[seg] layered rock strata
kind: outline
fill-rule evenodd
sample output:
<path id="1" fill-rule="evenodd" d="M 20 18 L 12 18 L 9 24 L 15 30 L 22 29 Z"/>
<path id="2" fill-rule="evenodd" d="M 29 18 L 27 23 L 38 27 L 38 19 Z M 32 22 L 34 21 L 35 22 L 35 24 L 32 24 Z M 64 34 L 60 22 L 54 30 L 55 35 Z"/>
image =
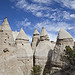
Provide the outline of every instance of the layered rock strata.
<path id="1" fill-rule="evenodd" d="M 24 74 L 25 75 L 30 75 L 32 67 L 33 67 L 33 55 L 31 46 L 29 42 L 29 40 L 27 36 L 23 30 L 22 27 L 16 39 L 16 43 L 15 41 L 16 45 L 16 53 L 18 61 L 22 63 L 24 65 L 21 65 L 21 68 Z"/>
<path id="2" fill-rule="evenodd" d="M 57 72 L 55 71 L 61 70 L 62 66 L 63 68 L 64 62 L 61 61 L 61 56 L 65 55 L 64 54 L 64 51 L 66 46 L 70 46 L 72 49 L 74 45 L 74 41 L 72 36 L 66 31 L 64 29 L 60 29 L 59 33 L 58 34 L 56 44 L 53 52 L 52 59 L 52 65 L 53 65 L 52 69 L 52 73 Z"/>
<path id="3" fill-rule="evenodd" d="M 37 47 L 36 46 L 35 57 L 35 65 L 39 65 L 43 68 L 42 69 L 41 75 L 45 75 L 45 73 L 46 69 L 50 70 L 50 66 L 51 60 L 50 61 L 52 54 L 53 46 L 49 39 L 48 34 L 44 28 L 43 26 L 42 29 L 40 33 L 40 40 Z"/>
<path id="4" fill-rule="evenodd" d="M 36 28 L 33 34 L 33 36 L 31 46 L 33 51 L 33 55 L 34 54 L 37 46 L 39 42 L 39 37 L 40 39 L 39 32 L 37 30 Z"/>

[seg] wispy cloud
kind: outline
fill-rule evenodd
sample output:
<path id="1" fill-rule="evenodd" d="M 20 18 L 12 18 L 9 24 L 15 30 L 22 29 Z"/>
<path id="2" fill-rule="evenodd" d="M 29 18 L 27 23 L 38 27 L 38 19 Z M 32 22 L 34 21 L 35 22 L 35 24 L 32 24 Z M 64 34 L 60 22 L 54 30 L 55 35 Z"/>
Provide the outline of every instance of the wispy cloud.
<path id="1" fill-rule="evenodd" d="M 61 4 L 61 6 L 64 6 L 71 9 L 75 9 L 75 0 L 54 0 Z"/>
<path id="2" fill-rule="evenodd" d="M 15 1 L 15 5 L 16 7 L 23 10 L 28 13 L 30 12 L 32 15 L 36 15 L 35 16 L 40 18 L 41 17 L 42 17 L 44 21 L 40 20 L 42 21 L 36 23 L 34 27 L 34 28 L 38 28 L 39 31 L 42 27 L 46 27 L 45 28 L 48 32 L 51 40 L 55 39 L 53 40 L 55 40 L 57 36 L 57 32 L 61 29 L 59 28 L 64 28 L 66 30 L 70 30 L 74 31 L 75 27 L 74 29 L 74 24 L 70 24 L 70 23 L 66 21 L 69 21 L 75 18 L 75 14 L 64 9 L 64 10 L 61 8 L 55 7 L 57 8 L 52 8 L 51 6 L 53 2 L 56 2 L 57 3 L 64 8 L 66 8 L 67 6 L 67 8 L 75 10 L 75 1 L 73 0 L 30 0 L 31 2 L 31 3 L 27 0 L 15 0 L 17 1 L 14 0 L 10 0 L 13 2 Z M 22 20 L 24 21 L 19 21 L 17 22 L 18 26 L 20 25 L 26 27 L 30 26 L 31 24 L 31 22 L 27 19 Z M 28 37 L 31 38 L 31 36 Z"/>
<path id="3" fill-rule="evenodd" d="M 52 9 L 52 7 L 49 7 L 50 6 L 44 5 L 44 4 L 48 4 L 51 5 L 52 4 L 52 0 L 32 0 L 30 4 L 28 1 L 25 0 L 17 0 L 16 3 L 15 3 L 17 8 L 23 9 L 25 12 L 31 12 L 33 15 L 35 15 L 36 17 L 46 17 L 46 18 L 52 19 L 53 21 L 61 21 L 66 19 L 69 20 L 69 19 L 75 18 L 73 17 L 75 14 L 73 15 L 70 13 L 66 11 L 63 11 L 64 10 L 58 9 L 58 8 Z M 73 3 L 74 1 L 71 2 L 71 0 L 53 0 L 60 3 L 63 2 L 63 4 L 64 4 L 68 2 L 67 6 L 69 6 L 70 5 L 70 2 Z M 40 4 L 40 3 L 42 3 Z M 43 3 L 45 3 L 43 4 Z M 70 1 L 70 2 L 69 2 Z M 70 16 L 71 15 L 71 16 Z"/>
<path id="4" fill-rule="evenodd" d="M 70 17 L 75 18 L 75 14 L 71 14 Z"/>
<path id="5" fill-rule="evenodd" d="M 48 31 L 48 34 L 51 42 L 52 41 L 56 41 L 57 37 L 57 34 L 53 33 L 49 33 Z"/>
<path id="6" fill-rule="evenodd" d="M 15 24 L 16 24 L 18 32 L 22 26 L 24 29 L 32 27 L 31 26 L 31 22 L 27 19 L 29 18 L 23 18 L 25 19 L 18 21 L 20 20 L 16 20 Z"/>
<path id="7" fill-rule="evenodd" d="M 41 12 L 37 12 L 34 14 L 38 17 L 42 17 L 43 15 L 43 13 Z"/>
<path id="8" fill-rule="evenodd" d="M 16 22 L 18 26 L 20 25 L 26 27 L 31 25 L 31 23 L 27 18 L 23 19 L 25 20 L 19 21 Z"/>
<path id="9" fill-rule="evenodd" d="M 32 4 L 29 3 L 25 0 L 21 0 L 17 2 L 16 5 L 18 8 L 23 8 L 21 9 L 27 10 L 32 12 L 36 12 L 42 10 L 47 10 L 49 8 L 45 7 L 42 7 L 42 5 L 34 4 L 36 3 L 30 3 Z"/>
<path id="10" fill-rule="evenodd" d="M 69 29 L 68 30 L 75 28 L 71 26 L 72 25 L 65 22 L 59 22 L 55 23 L 48 20 L 45 20 L 45 21 L 38 23 L 36 23 L 35 28 L 41 29 L 42 27 L 46 27 L 44 28 L 48 31 L 55 32 L 60 30 L 60 28 L 64 28 L 65 30 Z"/>
<path id="11" fill-rule="evenodd" d="M 41 3 L 49 4 L 52 0 L 33 0 L 34 2 Z"/>
<path id="12" fill-rule="evenodd" d="M 38 23 L 36 23 L 35 28 L 37 28 L 39 31 L 42 27 L 46 27 L 45 28 L 47 31 L 51 40 L 54 41 L 56 40 L 57 35 L 58 31 L 62 28 L 66 30 L 74 30 L 75 28 L 75 27 L 70 24 L 69 24 L 65 22 L 59 22 L 55 23 L 48 20 L 45 20 L 45 21 Z"/>

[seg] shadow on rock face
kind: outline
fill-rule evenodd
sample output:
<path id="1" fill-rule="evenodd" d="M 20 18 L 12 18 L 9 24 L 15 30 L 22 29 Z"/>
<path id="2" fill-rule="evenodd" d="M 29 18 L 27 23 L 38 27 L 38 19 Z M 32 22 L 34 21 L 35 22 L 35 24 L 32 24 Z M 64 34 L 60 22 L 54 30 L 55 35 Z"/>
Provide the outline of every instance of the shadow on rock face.
<path id="1" fill-rule="evenodd" d="M 6 47 L 3 51 L 4 53 L 9 52 L 9 51 Z"/>
<path id="2" fill-rule="evenodd" d="M 48 53 L 48 56 L 46 64 L 44 68 L 43 75 L 49 74 L 50 73 L 51 65 L 51 59 L 52 55 L 52 51 L 51 49 Z"/>
<path id="3" fill-rule="evenodd" d="M 75 75 L 75 71 L 70 72 L 60 71 L 56 71 L 58 72 L 55 72 L 52 74 L 49 75 Z"/>

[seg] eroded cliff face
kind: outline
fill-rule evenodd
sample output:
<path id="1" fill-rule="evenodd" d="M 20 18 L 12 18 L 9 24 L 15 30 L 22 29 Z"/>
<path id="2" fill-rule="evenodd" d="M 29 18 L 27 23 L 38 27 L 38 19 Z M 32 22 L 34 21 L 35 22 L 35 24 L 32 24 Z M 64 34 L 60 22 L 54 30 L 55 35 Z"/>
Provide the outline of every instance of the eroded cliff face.
<path id="1" fill-rule="evenodd" d="M 61 56 L 64 55 L 64 51 L 66 46 L 70 46 L 72 49 L 74 45 L 74 41 L 72 37 L 68 32 L 63 29 L 60 29 L 57 39 L 57 41 L 52 55 L 52 64 L 53 66 L 51 72 L 53 73 L 57 71 L 61 70 L 61 69 L 64 64 L 65 63 L 61 61 Z"/>

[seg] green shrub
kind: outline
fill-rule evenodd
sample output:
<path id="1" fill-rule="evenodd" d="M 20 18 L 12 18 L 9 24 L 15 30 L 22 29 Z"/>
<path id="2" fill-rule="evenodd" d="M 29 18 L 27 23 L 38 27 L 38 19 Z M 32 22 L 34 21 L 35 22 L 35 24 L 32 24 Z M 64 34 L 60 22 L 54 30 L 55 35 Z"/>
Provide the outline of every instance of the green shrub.
<path id="1" fill-rule="evenodd" d="M 41 73 L 41 67 L 38 65 L 34 65 L 36 66 L 33 66 L 31 71 L 31 75 L 40 75 Z"/>

